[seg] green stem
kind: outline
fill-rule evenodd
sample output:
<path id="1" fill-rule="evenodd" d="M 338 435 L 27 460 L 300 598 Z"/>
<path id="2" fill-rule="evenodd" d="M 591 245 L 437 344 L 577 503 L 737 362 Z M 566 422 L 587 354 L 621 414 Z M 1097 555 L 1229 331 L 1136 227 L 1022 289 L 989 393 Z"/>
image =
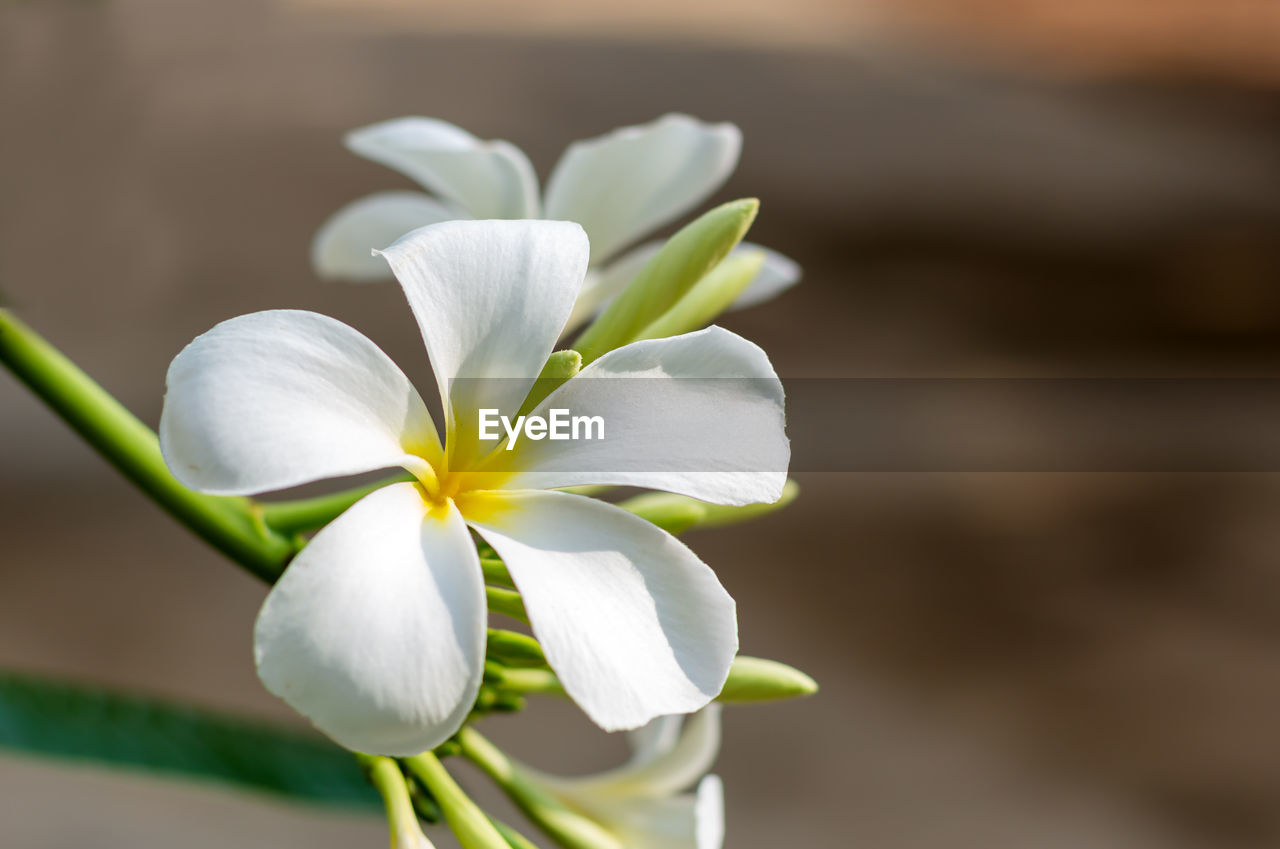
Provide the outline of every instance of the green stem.
<path id="1" fill-rule="evenodd" d="M 507 849 L 508 843 L 484 812 L 470 799 L 454 780 L 437 757 L 431 751 L 403 759 L 410 772 L 424 785 L 438 802 L 450 827 L 464 849 Z"/>
<path id="2" fill-rule="evenodd" d="M 238 564 L 266 582 L 273 583 L 300 547 L 291 532 L 323 524 L 369 492 L 392 481 L 386 481 L 328 496 L 265 506 L 245 497 L 208 496 L 187 488 L 172 476 L 161 454 L 156 434 L 47 341 L 6 309 L 0 309 L 0 361 L 119 471 L 172 516 Z M 511 590 L 492 590 L 493 611 L 524 620 L 524 609 L 518 594 Z M 511 580 L 499 561 L 489 561 L 485 569 L 495 580 Z"/>
<path id="3" fill-rule="evenodd" d="M 557 842 L 568 849 L 622 849 L 621 843 L 596 822 L 569 808 L 529 775 L 517 764 L 472 727 L 464 726 L 456 737 L 461 746 L 463 755 L 487 774 L 529 818 Z"/>
<path id="4" fill-rule="evenodd" d="M 394 760 L 388 757 L 357 754 L 356 757 L 369 779 L 383 799 L 394 849 L 411 846 L 420 842 L 421 831 L 405 777 Z M 418 841 L 411 840 L 414 836 L 419 837 Z"/>
<path id="5" fill-rule="evenodd" d="M 274 580 L 297 550 L 291 538 L 275 532 L 264 524 L 258 507 L 250 499 L 209 496 L 191 491 L 173 477 L 163 459 L 156 435 L 84 372 L 8 310 L 0 309 L 0 361 L 118 470 L 179 521 L 245 569 L 269 582 Z"/>
<path id="6" fill-rule="evenodd" d="M 502 821 L 490 816 L 490 820 L 512 849 L 539 849 L 536 845 L 522 834 Z"/>
<path id="7" fill-rule="evenodd" d="M 284 534 L 292 534 L 312 530 L 323 526 L 335 519 L 363 497 L 390 484 L 413 481 L 414 477 L 407 471 L 373 483 L 332 494 L 309 498 L 260 504 L 262 518 L 272 529 Z"/>

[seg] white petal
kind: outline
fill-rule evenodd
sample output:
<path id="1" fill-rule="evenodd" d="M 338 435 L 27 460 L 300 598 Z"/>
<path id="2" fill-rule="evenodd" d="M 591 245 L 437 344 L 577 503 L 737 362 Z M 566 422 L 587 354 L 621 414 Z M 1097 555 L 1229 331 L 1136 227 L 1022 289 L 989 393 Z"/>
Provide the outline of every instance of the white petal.
<path id="1" fill-rule="evenodd" d="M 725 827 L 723 782 L 717 775 L 708 775 L 701 782 L 697 790 L 695 807 L 696 813 L 696 841 L 697 849 L 722 849 L 724 843 Z"/>
<path id="2" fill-rule="evenodd" d="M 618 507 L 586 497 L 558 492 L 485 494 L 488 505 L 473 511 L 465 502 L 460 505 L 467 519 L 502 557 L 523 597 L 534 632 L 566 690 L 591 719 L 607 730 L 635 728 L 662 714 L 694 712 L 708 703 L 721 690 L 737 647 L 736 607 L 710 569 L 674 537 Z"/>
<path id="3" fill-rule="evenodd" d="M 538 218 L 537 181 L 533 169 L 523 151 L 504 141 L 483 141 L 454 125 L 435 119 L 419 117 L 403 117 L 357 129 L 346 136 L 346 144 L 353 152 L 398 171 L 445 199 L 459 205 L 475 218 Z"/>
<path id="4" fill-rule="evenodd" d="M 668 748 L 647 761 L 638 762 L 634 760 L 618 768 L 582 778 L 558 780 L 558 787 L 579 797 L 618 798 L 671 796 L 692 785 L 708 772 L 719 753 L 721 737 L 720 705 L 713 703 L 687 720 L 683 732 Z"/>
<path id="5" fill-rule="evenodd" d="M 708 124 L 684 115 L 671 114 L 645 125 L 622 128 L 597 138 L 576 142 L 567 149 L 548 180 L 544 218 L 581 222 L 590 237 L 593 265 L 605 261 L 616 252 L 690 210 L 716 191 L 736 166 L 741 146 L 741 132 L 729 123 Z"/>
<path id="6" fill-rule="evenodd" d="M 423 402 L 406 377 L 376 345 L 349 326 L 320 314 L 301 311 L 269 311 L 246 315 L 221 323 L 192 342 L 175 359 L 168 370 L 166 398 L 159 428 L 161 449 L 173 474 L 188 487 L 214 494 L 247 494 L 285 488 L 316 480 L 402 465 L 410 467 L 439 453 L 438 437 Z"/>
<path id="7" fill-rule="evenodd" d="M 567 334 L 600 311 L 630 283 L 643 267 L 662 246 L 661 241 L 651 241 L 631 250 L 602 268 L 589 271 L 583 287 L 578 297 L 564 331 Z"/>
<path id="8" fill-rule="evenodd" d="M 570 311 L 585 274 L 588 251 L 586 235 L 576 223 L 542 221 L 454 221 L 425 227 L 403 237 L 384 252 L 417 318 L 444 402 L 465 427 L 475 429 L 478 408 L 490 407 L 514 414 L 548 357 Z"/>
<path id="9" fill-rule="evenodd" d="M 699 823 L 695 797 L 691 793 L 675 797 L 663 798 L 640 798 L 624 800 L 590 800 L 578 803 L 571 797 L 567 797 L 618 837 L 620 844 L 628 849 L 703 849 L 697 842 Z"/>
<path id="10" fill-rule="evenodd" d="M 372 250 L 385 248 L 410 231 L 426 225 L 467 216 L 419 192 L 389 191 L 370 195 L 346 205 L 327 220 L 317 232 L 312 242 L 311 257 L 313 269 L 322 278 L 363 282 L 390 279 L 392 274 L 385 259 L 374 254 Z"/>
<path id="11" fill-rule="evenodd" d="M 752 306 L 771 299 L 797 283 L 801 278 L 802 274 L 800 266 L 792 260 L 773 250 L 751 243 L 743 242 L 734 251 L 756 251 L 764 254 L 764 264 L 753 280 L 732 304 L 732 309 L 740 309 Z"/>
<path id="12" fill-rule="evenodd" d="M 644 788 L 647 795 L 670 795 L 690 786 L 709 771 L 718 755 L 721 743 L 721 705 L 712 703 L 688 719 L 674 745 L 647 763 L 625 766 L 616 772 L 619 786 L 625 783 Z M 607 774 L 597 776 L 598 786 L 603 790 Z"/>
<path id="13" fill-rule="evenodd" d="M 781 496 L 790 454 L 785 428 L 782 386 L 761 348 L 726 330 L 714 326 L 694 333 L 633 343 L 605 354 L 546 398 L 532 414 L 547 417 L 551 409 L 569 410 L 568 416 L 600 416 L 604 421 L 604 439 L 518 440 L 511 463 L 517 471 L 508 484 L 511 489 L 544 489 L 591 484 L 632 485 L 675 492 L 719 504 L 771 503 Z"/>
<path id="14" fill-rule="evenodd" d="M 364 498 L 319 533 L 288 568 L 263 605 L 254 633 L 258 673 L 266 687 L 340 744 L 355 751 L 405 757 L 432 748 L 456 732 L 471 708 L 481 680 L 485 637 L 485 596 L 479 563 L 470 534 L 453 505 L 429 508 L 416 484 L 402 483 L 385 487 Z"/>
<path id="15" fill-rule="evenodd" d="M 627 732 L 628 742 L 632 750 L 632 756 L 627 765 L 638 766 L 652 761 L 673 748 L 677 741 L 684 722 L 684 715 L 667 715 L 655 719 L 640 728 Z"/>

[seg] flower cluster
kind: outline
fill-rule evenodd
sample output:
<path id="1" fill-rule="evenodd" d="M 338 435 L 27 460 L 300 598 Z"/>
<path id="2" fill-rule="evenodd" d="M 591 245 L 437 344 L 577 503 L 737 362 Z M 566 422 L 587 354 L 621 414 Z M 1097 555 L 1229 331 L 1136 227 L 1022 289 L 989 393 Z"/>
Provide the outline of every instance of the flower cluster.
<path id="1" fill-rule="evenodd" d="M 403 371 L 372 341 L 346 324 L 316 313 L 280 309 L 232 318 L 194 340 L 171 364 L 159 436 L 165 461 L 181 483 L 206 494 L 244 496 L 382 470 L 404 471 L 351 504 L 304 545 L 266 597 L 254 631 L 257 670 L 265 686 L 341 745 L 367 756 L 366 767 L 392 812 L 393 834 L 404 845 L 427 845 L 388 758 L 401 758 L 416 787 L 471 846 L 520 846 L 521 836 L 480 816 L 473 822 L 434 756 L 461 752 L 487 770 L 549 835 L 568 846 L 717 848 L 724 832 L 720 782 L 706 773 L 719 746 L 719 705 L 739 647 L 735 605 L 710 568 L 671 533 L 679 527 L 576 488 L 630 486 L 665 492 L 695 511 L 777 503 L 784 494 L 789 453 L 781 383 L 760 347 L 718 326 L 667 334 L 692 284 L 715 273 L 699 267 L 679 292 L 666 280 L 687 249 L 654 245 L 622 250 L 694 206 L 721 185 L 736 162 L 741 140 L 736 128 L 674 115 L 569 147 L 540 198 L 529 160 L 509 143 L 483 142 L 440 120 L 405 118 L 356 131 L 347 138 L 350 149 L 408 175 L 436 194 L 383 193 L 355 202 L 332 217 L 315 239 L 313 260 L 324 276 L 398 280 L 420 331 L 438 388 L 441 427 Z M 585 779 L 556 778 L 509 760 L 480 736 L 470 722 L 496 703 L 518 706 L 520 674 L 542 675 L 545 688 L 564 692 L 604 730 L 632 729 L 635 756 L 620 769 Z M 658 319 L 647 332 L 618 336 L 585 358 L 556 342 L 614 301 L 625 312 L 644 286 L 673 290 L 648 300 Z M 607 438 L 590 442 L 528 438 L 495 444 L 478 425 L 487 416 L 531 420 L 568 408 L 609 423 Z M 742 232 L 706 255 L 730 263 L 735 251 L 762 256 L 733 290 L 735 306 L 759 302 L 797 280 L 795 265 L 772 251 L 737 244 Z M 487 625 L 490 608 L 527 620 L 530 668 L 505 662 Z M 708 311 L 684 309 L 701 324 Z"/>
<path id="2" fill-rule="evenodd" d="M 590 239 L 590 267 L 564 332 L 577 328 L 624 287 L 662 245 L 658 241 L 640 242 L 659 228 L 689 212 L 719 189 L 737 165 L 742 143 L 740 130 L 730 123 L 708 124 L 680 114 L 671 114 L 645 125 L 620 128 L 604 136 L 572 143 L 550 174 L 545 193 L 539 197 L 537 176 L 522 150 L 504 141 L 484 141 L 445 121 L 420 117 L 399 118 L 355 130 L 345 138 L 350 151 L 398 171 L 436 196 L 414 191 L 385 191 L 355 201 L 335 213 L 318 232 L 312 244 L 312 264 L 321 277 L 354 281 L 388 280 L 389 268 L 370 253 L 418 227 L 453 219 L 546 219 L 578 222 Z M 782 254 L 745 242 L 737 251 L 761 253 L 764 262 L 746 289 L 735 298 L 734 308 L 756 305 L 777 295 L 800 280 L 800 267 Z"/>

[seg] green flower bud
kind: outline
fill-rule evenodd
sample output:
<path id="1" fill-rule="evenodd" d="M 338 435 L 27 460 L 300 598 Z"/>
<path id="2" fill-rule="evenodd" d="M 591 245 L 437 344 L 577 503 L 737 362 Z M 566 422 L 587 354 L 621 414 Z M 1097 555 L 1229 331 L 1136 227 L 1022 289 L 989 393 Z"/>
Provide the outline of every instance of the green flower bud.
<path id="1" fill-rule="evenodd" d="M 499 585 L 503 587 L 514 588 L 514 582 L 504 564 L 490 549 L 491 556 L 481 556 L 480 560 L 484 578 L 487 583 Z"/>
<path id="2" fill-rule="evenodd" d="M 739 656 L 734 660 L 727 681 L 716 701 L 728 703 L 741 703 L 775 701 L 812 695 L 818 691 L 818 684 L 808 675 L 790 666 L 775 661 L 746 656 Z"/>
<path id="3" fill-rule="evenodd" d="M 684 297 L 638 334 L 637 339 L 665 338 L 697 330 L 709 324 L 729 307 L 757 276 L 764 263 L 765 254 L 759 250 L 739 252 L 726 258 L 699 281 Z"/>
<path id="4" fill-rule="evenodd" d="M 580 371 L 583 364 L 582 357 L 577 350 L 567 349 L 554 352 L 551 354 L 529 392 L 517 415 L 527 415 L 553 391 Z"/>
<path id="5" fill-rule="evenodd" d="M 698 527 L 715 527 L 753 520 L 772 513 L 787 506 L 795 500 L 799 493 L 798 484 L 792 479 L 787 479 L 780 497 L 776 502 L 735 506 L 707 504 L 705 517 L 698 523 Z"/>
<path id="6" fill-rule="evenodd" d="M 581 353 L 583 363 L 589 363 L 609 351 L 638 339 L 642 331 L 674 306 L 737 246 L 755 218 L 759 205 L 756 199 L 743 199 L 722 205 L 704 214 L 672 236 L 619 295 L 580 336 L 573 347 Z"/>
<path id="7" fill-rule="evenodd" d="M 545 665 L 546 659 L 537 640 L 530 636 L 513 631 L 498 629 L 489 629 L 486 654 L 508 666 L 525 667 L 533 667 Z"/>
<path id="8" fill-rule="evenodd" d="M 518 592 L 498 587 L 486 586 L 487 605 L 491 612 L 502 614 L 522 622 L 528 622 L 528 618 L 521 598 Z"/>
<path id="9" fill-rule="evenodd" d="M 674 534 L 690 528 L 714 527 L 752 520 L 769 514 L 790 504 L 798 496 L 798 485 L 791 479 L 785 483 L 780 499 L 772 503 L 734 506 L 716 505 L 674 493 L 658 492 L 645 493 L 619 502 L 619 506 Z"/>
<path id="10" fill-rule="evenodd" d="M 661 492 L 652 492 L 639 495 L 620 502 L 619 506 L 671 533 L 676 534 L 705 520 L 708 505 L 704 502 L 685 496 Z"/>

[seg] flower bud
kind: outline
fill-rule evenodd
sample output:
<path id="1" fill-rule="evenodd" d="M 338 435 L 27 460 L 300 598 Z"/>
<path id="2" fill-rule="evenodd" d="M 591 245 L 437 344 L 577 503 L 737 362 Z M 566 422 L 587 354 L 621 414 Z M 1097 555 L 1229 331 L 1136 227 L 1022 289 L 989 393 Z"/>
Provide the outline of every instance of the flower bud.
<path id="1" fill-rule="evenodd" d="M 637 340 L 669 337 L 700 329 L 709 324 L 729 307 L 757 276 L 764 264 L 765 254 L 758 250 L 741 250 L 727 257 L 707 274 L 682 298 L 637 335 Z"/>
<path id="2" fill-rule="evenodd" d="M 527 415 L 544 399 L 559 386 L 579 372 L 583 364 L 582 356 L 575 350 L 567 349 L 553 352 L 544 365 L 519 410 L 517 415 Z"/>
<path id="3" fill-rule="evenodd" d="M 727 681 L 716 701 L 730 703 L 739 703 L 773 701 L 812 695 L 818 691 L 818 684 L 811 677 L 797 669 L 776 661 L 740 655 L 734 660 Z"/>
<path id="4" fill-rule="evenodd" d="M 610 305 L 606 308 L 577 340 L 573 347 L 581 353 L 583 363 L 589 363 L 604 353 L 638 339 L 645 328 L 674 306 L 736 247 L 748 230 L 758 211 L 759 203 L 756 199 L 743 199 L 724 204 L 704 214 L 672 236 Z"/>
<path id="5" fill-rule="evenodd" d="M 790 504 L 798 496 L 798 485 L 792 480 L 788 480 L 785 484 L 780 498 L 776 502 L 732 506 L 711 504 L 679 494 L 660 492 L 645 493 L 619 502 L 619 506 L 671 533 L 676 534 L 692 527 L 704 528 L 733 524 L 758 518 L 769 514 Z"/>
<path id="6" fill-rule="evenodd" d="M 513 631 L 498 629 L 489 629 L 486 655 L 508 666 L 524 667 L 545 665 L 546 659 L 537 640 L 530 636 Z"/>

